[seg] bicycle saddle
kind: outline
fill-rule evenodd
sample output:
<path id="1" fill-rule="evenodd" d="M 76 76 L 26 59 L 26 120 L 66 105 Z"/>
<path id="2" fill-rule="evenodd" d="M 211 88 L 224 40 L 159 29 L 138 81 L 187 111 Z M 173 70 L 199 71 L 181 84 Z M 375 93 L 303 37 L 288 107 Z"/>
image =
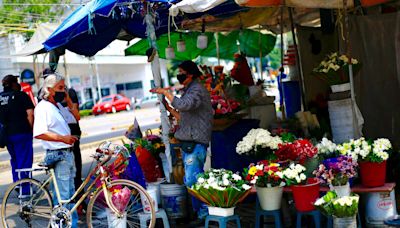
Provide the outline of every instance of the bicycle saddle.
<path id="1" fill-rule="evenodd" d="M 40 167 L 43 167 L 49 169 L 54 169 L 56 164 L 57 163 L 50 164 L 46 164 L 45 162 L 42 162 L 38 163 L 39 168 Z"/>

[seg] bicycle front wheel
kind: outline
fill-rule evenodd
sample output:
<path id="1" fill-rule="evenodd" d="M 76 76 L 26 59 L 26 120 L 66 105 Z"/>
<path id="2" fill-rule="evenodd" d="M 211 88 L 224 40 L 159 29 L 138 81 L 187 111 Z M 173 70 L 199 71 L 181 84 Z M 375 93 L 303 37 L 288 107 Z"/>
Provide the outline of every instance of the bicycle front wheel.
<path id="1" fill-rule="evenodd" d="M 143 187 L 133 181 L 125 180 L 116 180 L 111 182 L 108 188 L 109 192 L 108 193 L 109 198 L 118 209 L 122 212 L 123 216 L 118 218 L 108 207 L 103 189 L 99 189 L 91 199 L 88 205 L 87 212 L 87 220 L 89 228 L 112 227 L 117 227 L 122 224 L 127 226 L 122 227 L 137 228 L 142 228 L 146 227 L 153 228 L 155 225 L 155 213 L 153 204 L 149 204 L 148 213 L 144 212 L 142 204 L 142 201 L 152 202 L 151 198 Z M 140 217 L 144 218 L 147 217 L 147 219 L 142 219 L 142 225 L 141 222 Z"/>
<path id="2" fill-rule="evenodd" d="M 51 197 L 48 191 L 44 188 L 40 182 L 33 179 L 21 179 L 10 186 L 5 193 L 2 204 L 1 213 L 2 223 L 4 228 L 19 227 L 28 227 L 37 228 L 50 227 L 50 219 L 53 206 Z"/>

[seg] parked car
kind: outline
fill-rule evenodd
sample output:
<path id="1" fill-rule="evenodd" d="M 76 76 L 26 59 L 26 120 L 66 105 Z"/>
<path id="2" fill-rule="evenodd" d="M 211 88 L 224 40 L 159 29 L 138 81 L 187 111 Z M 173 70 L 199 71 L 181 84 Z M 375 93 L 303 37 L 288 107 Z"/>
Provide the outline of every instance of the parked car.
<path id="1" fill-rule="evenodd" d="M 130 99 L 126 98 L 125 96 L 119 95 L 112 95 L 104 97 L 93 107 L 92 112 L 93 110 L 93 115 L 97 115 L 105 113 L 115 113 L 119 111 L 126 110 L 128 111 L 131 110 L 131 104 Z"/>
<path id="2" fill-rule="evenodd" d="M 149 97 L 145 97 L 136 103 L 135 108 L 138 109 L 151 107 L 155 107 L 161 103 L 159 101 L 157 95 L 153 95 Z"/>
<path id="3" fill-rule="evenodd" d="M 94 104 L 93 100 L 89 100 L 79 106 L 79 109 L 82 110 L 86 110 L 90 109 L 91 110 L 93 108 Z"/>

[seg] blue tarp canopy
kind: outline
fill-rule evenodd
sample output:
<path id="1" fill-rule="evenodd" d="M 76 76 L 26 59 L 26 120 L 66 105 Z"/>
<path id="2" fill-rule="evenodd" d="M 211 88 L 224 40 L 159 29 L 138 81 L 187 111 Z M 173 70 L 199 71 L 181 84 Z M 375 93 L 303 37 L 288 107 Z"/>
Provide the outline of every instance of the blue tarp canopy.
<path id="1" fill-rule="evenodd" d="M 92 56 L 104 48 L 113 41 L 123 36 L 128 40 L 135 37 L 142 38 L 146 38 L 146 26 L 144 22 L 143 8 L 144 6 L 142 1 L 134 0 L 94 0 L 80 7 L 71 14 L 44 43 L 44 47 L 48 51 L 58 48 L 64 48 L 81 55 L 88 56 Z M 167 33 L 168 29 L 168 24 L 169 8 L 173 2 L 177 2 L 180 0 L 147 0 L 147 2 L 158 4 L 153 9 L 156 16 L 154 22 L 157 36 Z M 216 17 L 226 17 L 238 12 L 248 10 L 248 9 L 237 5 L 234 1 L 228 1 L 204 13 L 196 13 L 175 17 L 175 21 L 178 26 L 184 18 L 199 18 L 205 14 L 212 15 Z"/>

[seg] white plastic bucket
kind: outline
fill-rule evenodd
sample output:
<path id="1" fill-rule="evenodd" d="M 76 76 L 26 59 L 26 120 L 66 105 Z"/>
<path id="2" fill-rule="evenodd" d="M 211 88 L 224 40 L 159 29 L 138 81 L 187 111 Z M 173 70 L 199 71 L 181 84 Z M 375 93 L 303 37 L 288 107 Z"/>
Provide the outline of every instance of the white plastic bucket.
<path id="1" fill-rule="evenodd" d="M 394 190 L 390 192 L 379 192 L 367 193 L 365 198 L 366 218 L 367 225 L 383 225 L 384 221 L 397 214 L 395 197 Z"/>
<path id="2" fill-rule="evenodd" d="M 356 216 L 352 216 L 354 217 L 347 217 L 343 218 L 333 217 L 333 228 L 357 228 L 357 223 Z"/>
<path id="3" fill-rule="evenodd" d="M 351 99 L 344 99 L 341 100 L 328 101 L 328 107 L 331 126 L 333 139 L 334 143 L 342 143 L 356 137 L 355 136 L 355 132 L 353 128 L 353 112 Z"/>
<path id="4" fill-rule="evenodd" d="M 187 213 L 186 194 L 186 188 L 184 185 L 170 184 L 162 184 L 160 185 L 161 191 L 162 205 L 165 210 L 167 213 L 169 218 L 173 219 L 182 218 L 186 217 Z"/>
<path id="5" fill-rule="evenodd" d="M 257 193 L 257 195 L 261 208 L 268 211 L 279 210 L 281 207 L 281 201 L 283 192 L 283 188 L 281 187 L 270 187 L 272 188 L 264 187 L 256 187 Z"/>
<path id="6" fill-rule="evenodd" d="M 111 210 L 107 208 L 106 210 L 107 216 L 108 227 L 119 228 L 127 228 L 127 217 L 126 212 L 122 218 L 118 218 Z"/>
<path id="7" fill-rule="evenodd" d="M 152 200 L 152 202 L 155 212 L 159 211 L 158 210 L 157 193 L 155 192 L 157 192 L 156 188 L 148 188 L 147 191 Z M 150 204 L 147 199 L 144 195 L 141 195 L 141 200 L 143 208 L 143 211 L 146 213 L 151 213 Z"/>
<path id="8" fill-rule="evenodd" d="M 331 89 L 333 93 L 342 92 L 348 91 L 352 88 L 351 87 L 350 83 L 343 83 L 345 84 L 331 85 Z"/>
<path id="9" fill-rule="evenodd" d="M 161 202 L 161 189 L 160 185 L 165 182 L 165 179 L 162 179 L 156 182 L 153 182 L 147 183 L 147 189 L 151 189 L 152 188 L 156 189 L 157 200 L 158 204 L 161 204 L 162 200 Z"/>
<path id="10" fill-rule="evenodd" d="M 349 183 L 348 181 L 346 184 L 347 185 L 337 186 L 331 186 L 331 190 L 334 190 L 338 196 L 339 197 L 350 196 L 351 190 Z"/>

